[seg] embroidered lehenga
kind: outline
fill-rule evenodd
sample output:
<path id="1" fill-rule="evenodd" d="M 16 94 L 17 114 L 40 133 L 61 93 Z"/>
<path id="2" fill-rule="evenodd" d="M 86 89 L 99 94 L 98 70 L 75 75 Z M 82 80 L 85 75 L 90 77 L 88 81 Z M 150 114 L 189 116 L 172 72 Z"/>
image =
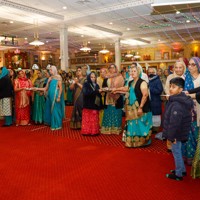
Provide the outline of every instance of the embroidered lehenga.
<path id="1" fill-rule="evenodd" d="M 147 98 L 147 100 L 143 107 L 143 112 L 142 116 L 138 116 L 137 114 L 137 110 L 140 104 L 142 97 L 141 89 L 140 88 L 143 81 L 140 77 L 135 84 L 133 80 L 129 84 L 129 94 L 127 99 L 126 100 L 126 106 L 125 111 L 126 109 L 126 115 L 127 123 L 125 128 L 125 132 L 123 140 L 125 142 L 125 146 L 128 147 L 140 147 L 148 145 L 151 143 L 151 136 L 152 118 L 152 114 L 150 111 L 150 105 L 149 98 Z"/>

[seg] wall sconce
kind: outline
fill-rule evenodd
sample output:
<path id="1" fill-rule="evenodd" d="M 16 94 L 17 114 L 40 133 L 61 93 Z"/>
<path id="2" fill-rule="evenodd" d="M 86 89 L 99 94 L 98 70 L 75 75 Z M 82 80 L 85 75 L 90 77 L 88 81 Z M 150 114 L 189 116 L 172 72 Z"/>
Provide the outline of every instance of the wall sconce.
<path id="1" fill-rule="evenodd" d="M 42 55 L 41 60 L 44 61 L 45 59 L 45 55 Z"/>

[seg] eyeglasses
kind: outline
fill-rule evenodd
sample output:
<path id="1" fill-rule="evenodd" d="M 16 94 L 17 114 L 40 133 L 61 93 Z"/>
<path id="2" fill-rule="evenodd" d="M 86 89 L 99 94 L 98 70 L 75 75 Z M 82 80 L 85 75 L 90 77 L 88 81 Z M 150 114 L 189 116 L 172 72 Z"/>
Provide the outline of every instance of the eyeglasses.
<path id="1" fill-rule="evenodd" d="M 189 63 L 188 66 L 193 66 L 193 67 L 197 65 L 194 63 Z"/>

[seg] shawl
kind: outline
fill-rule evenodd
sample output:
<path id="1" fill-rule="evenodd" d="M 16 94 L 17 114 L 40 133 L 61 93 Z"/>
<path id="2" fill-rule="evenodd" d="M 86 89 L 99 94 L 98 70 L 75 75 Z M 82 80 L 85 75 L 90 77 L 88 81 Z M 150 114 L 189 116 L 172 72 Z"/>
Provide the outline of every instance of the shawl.
<path id="1" fill-rule="evenodd" d="M 2 67 L 2 71 L 0 75 L 0 79 L 8 75 L 9 74 L 9 70 L 5 67 Z"/>

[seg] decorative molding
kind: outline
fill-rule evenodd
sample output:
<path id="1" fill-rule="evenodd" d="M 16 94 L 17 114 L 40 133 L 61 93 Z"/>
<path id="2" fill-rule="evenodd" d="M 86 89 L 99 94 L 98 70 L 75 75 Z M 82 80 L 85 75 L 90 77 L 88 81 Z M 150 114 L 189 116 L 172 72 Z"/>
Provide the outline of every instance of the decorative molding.
<path id="1" fill-rule="evenodd" d="M 24 5 L 17 3 L 16 3 L 9 1 L 5 0 L 1 0 L 0 2 L 2 7 L 3 6 L 14 8 L 20 10 L 26 11 L 28 12 L 35 13 L 45 16 L 52 18 L 58 19 L 60 20 L 64 20 L 64 16 L 62 15 L 56 14 L 49 12 L 39 9 L 38 9 Z"/>

